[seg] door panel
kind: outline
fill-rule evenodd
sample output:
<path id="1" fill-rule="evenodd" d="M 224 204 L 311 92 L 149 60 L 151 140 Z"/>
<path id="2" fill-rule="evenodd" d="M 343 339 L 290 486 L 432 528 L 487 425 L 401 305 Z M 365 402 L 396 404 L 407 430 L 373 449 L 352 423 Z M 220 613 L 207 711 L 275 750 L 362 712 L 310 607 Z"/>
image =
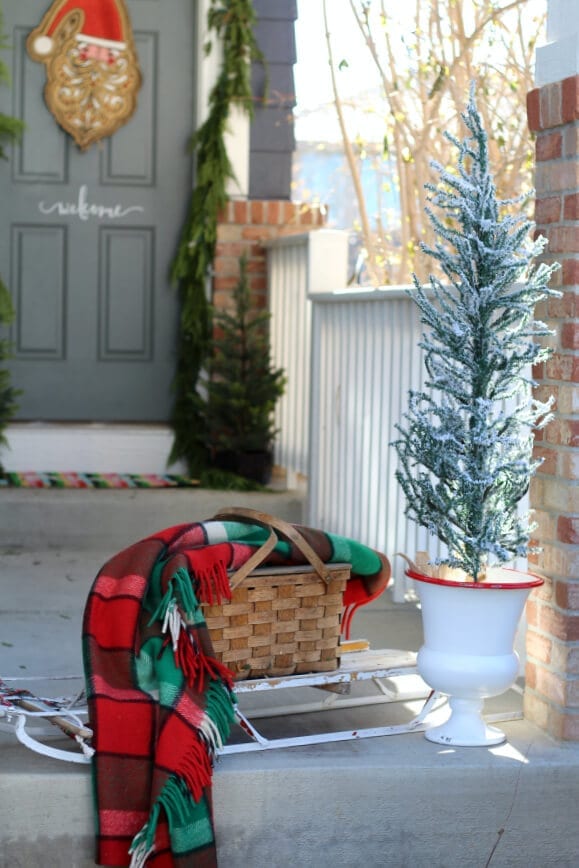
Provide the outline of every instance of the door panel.
<path id="1" fill-rule="evenodd" d="M 11 290 L 18 319 L 11 330 L 15 358 L 10 363 L 13 385 L 23 390 L 18 419 L 97 421 L 165 421 L 169 418 L 176 351 L 178 304 L 176 289 L 169 284 L 169 270 L 185 217 L 191 182 L 191 163 L 187 148 L 193 120 L 194 3 L 189 0 L 171 0 L 171 15 L 161 0 L 132 0 L 129 5 L 143 80 L 135 116 L 113 136 L 82 153 L 60 128 L 44 104 L 45 67 L 26 56 L 25 38 L 47 9 L 49 1 L 23 0 L 5 5 L 5 29 L 12 41 L 12 85 L 0 87 L 0 111 L 20 117 L 27 123 L 23 140 L 0 169 L 0 272 Z"/>

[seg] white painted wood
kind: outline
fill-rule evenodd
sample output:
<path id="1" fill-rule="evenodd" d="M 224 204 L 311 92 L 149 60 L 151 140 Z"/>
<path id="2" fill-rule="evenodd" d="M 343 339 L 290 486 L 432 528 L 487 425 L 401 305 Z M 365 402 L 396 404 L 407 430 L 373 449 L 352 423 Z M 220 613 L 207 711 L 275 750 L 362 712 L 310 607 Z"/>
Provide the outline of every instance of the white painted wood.
<path id="1" fill-rule="evenodd" d="M 283 237 L 267 242 L 269 305 L 271 314 L 272 358 L 275 365 L 284 369 L 287 377 L 286 391 L 277 405 L 275 420 L 279 433 L 275 448 L 275 463 L 285 470 L 288 488 L 298 488 L 300 479 L 305 479 L 308 467 L 311 337 L 311 304 L 308 294 L 326 292 L 345 284 L 347 276 L 348 232 L 338 230 L 320 229 L 307 233 Z"/>
<path id="2" fill-rule="evenodd" d="M 169 426 L 159 425 L 130 425 L 34 423 L 13 423 L 8 426 L 6 434 L 7 446 L 2 449 L 2 463 L 7 471 L 18 472 L 34 471 L 39 472 L 67 472 L 168 473 L 185 473 L 185 466 L 182 462 L 169 466 L 168 460 L 173 441 L 173 433 Z"/>
<path id="3" fill-rule="evenodd" d="M 547 43 L 538 47 L 536 51 L 535 82 L 538 87 L 553 83 L 575 75 L 579 72 L 579 3 L 575 0 L 547 0 Z"/>
<path id="4" fill-rule="evenodd" d="M 405 577 L 403 560 L 395 557 L 396 552 L 413 553 L 427 549 L 435 557 L 441 553 L 438 543 L 404 516 L 404 497 L 394 476 L 397 464 L 396 452 L 389 445 L 396 435 L 395 425 L 400 422 L 407 405 L 407 390 L 422 388 L 424 374 L 421 353 L 418 347 L 421 331 L 417 308 L 401 287 L 372 290 L 350 290 L 313 296 L 311 392 L 307 523 L 350 537 L 383 552 L 391 559 L 394 573 L 393 599 L 400 603 L 413 593 L 412 583 Z"/>

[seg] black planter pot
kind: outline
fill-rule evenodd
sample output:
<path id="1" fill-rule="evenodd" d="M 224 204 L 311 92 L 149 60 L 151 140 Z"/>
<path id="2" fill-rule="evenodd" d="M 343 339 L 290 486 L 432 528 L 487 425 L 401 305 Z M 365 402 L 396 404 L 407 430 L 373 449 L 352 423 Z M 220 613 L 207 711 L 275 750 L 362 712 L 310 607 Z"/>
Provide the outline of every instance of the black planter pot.
<path id="1" fill-rule="evenodd" d="M 215 454 L 215 464 L 219 469 L 233 473 L 263 485 L 267 485 L 271 481 L 273 462 L 272 451 L 255 451 L 245 452 L 225 451 Z"/>

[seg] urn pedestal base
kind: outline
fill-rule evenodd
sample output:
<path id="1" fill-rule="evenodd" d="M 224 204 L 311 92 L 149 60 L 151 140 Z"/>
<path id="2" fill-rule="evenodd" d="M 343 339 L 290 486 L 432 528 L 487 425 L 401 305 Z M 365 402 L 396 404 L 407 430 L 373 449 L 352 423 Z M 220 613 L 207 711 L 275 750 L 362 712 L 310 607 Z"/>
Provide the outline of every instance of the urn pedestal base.
<path id="1" fill-rule="evenodd" d="M 507 740 L 505 734 L 497 728 L 488 725 L 482 717 L 483 699 L 465 699 L 450 697 L 449 702 L 451 710 L 450 716 L 444 723 L 425 730 L 425 738 L 432 742 L 446 745 L 470 747 L 479 746 L 491 746 L 501 744 Z"/>

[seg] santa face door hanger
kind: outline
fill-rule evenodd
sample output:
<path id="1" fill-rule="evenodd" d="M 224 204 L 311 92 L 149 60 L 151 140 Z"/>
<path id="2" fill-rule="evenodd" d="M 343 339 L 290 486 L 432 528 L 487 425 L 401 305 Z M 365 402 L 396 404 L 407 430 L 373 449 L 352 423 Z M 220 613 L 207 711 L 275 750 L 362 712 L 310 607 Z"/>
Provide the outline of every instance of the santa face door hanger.
<path id="1" fill-rule="evenodd" d="M 73 137 L 78 146 L 84 150 L 96 141 L 111 135 L 131 117 L 136 108 L 138 91 L 141 84 L 141 77 L 125 0 L 54 0 L 41 22 L 30 34 L 27 41 L 27 50 L 32 59 L 45 64 L 47 79 L 45 90 L 46 103 L 60 126 Z"/>

